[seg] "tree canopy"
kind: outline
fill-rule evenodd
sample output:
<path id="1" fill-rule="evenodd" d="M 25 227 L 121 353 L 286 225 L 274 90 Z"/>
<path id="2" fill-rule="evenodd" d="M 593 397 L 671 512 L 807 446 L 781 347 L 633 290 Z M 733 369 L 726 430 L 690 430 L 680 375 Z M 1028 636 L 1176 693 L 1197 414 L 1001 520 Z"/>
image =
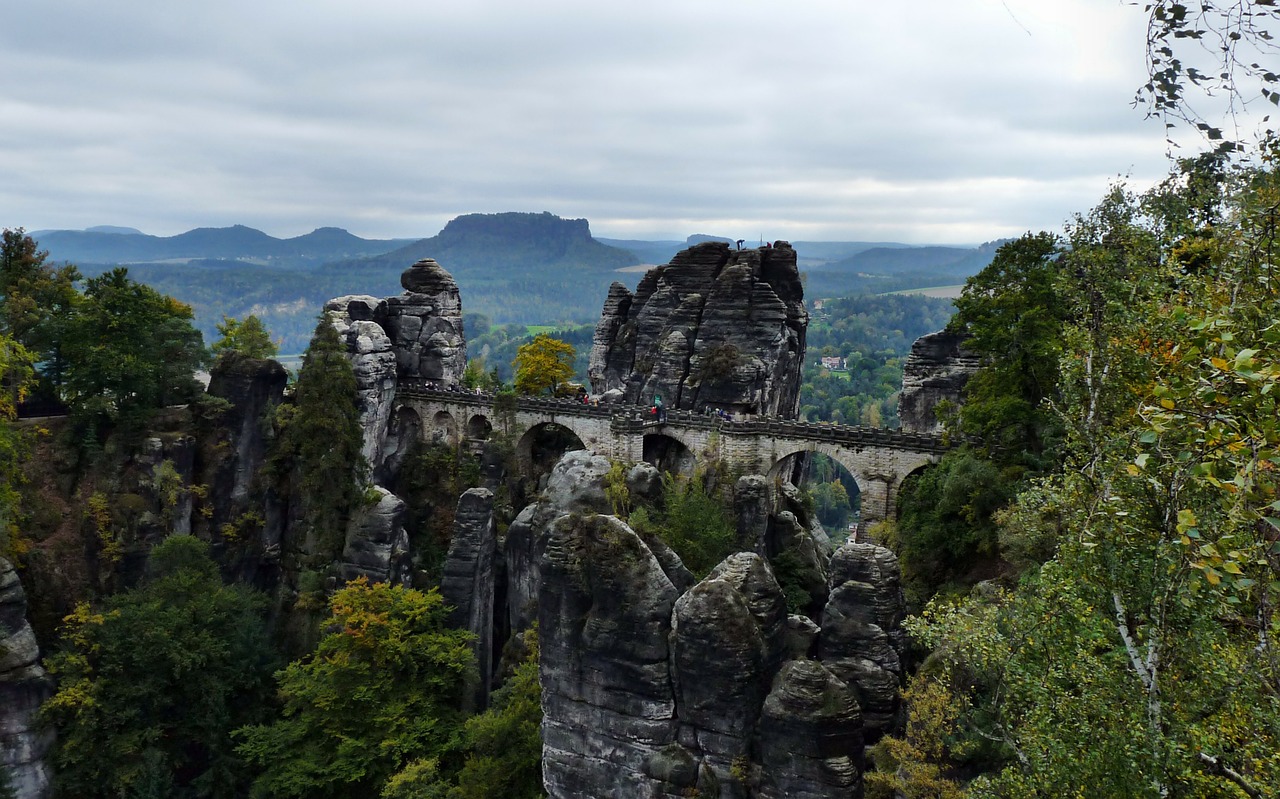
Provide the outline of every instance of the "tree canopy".
<path id="1" fill-rule="evenodd" d="M 221 337 L 211 346 L 211 352 L 216 356 L 226 352 L 236 352 L 248 357 L 262 359 L 274 357 L 278 351 L 277 345 L 271 338 L 269 333 L 259 318 L 254 315 L 248 315 L 243 321 L 223 315 L 222 322 L 215 325 Z"/>
<path id="2" fill-rule="evenodd" d="M 437 591 L 424 592 L 383 584 L 371 584 L 361 577 L 333 595 L 326 627 L 336 631 L 326 636 L 309 659 L 292 663 L 277 675 L 284 707 L 282 717 L 270 724 L 241 729 L 239 753 L 262 768 L 251 795 L 265 797 L 377 797 L 390 777 L 414 761 L 437 759 L 451 750 L 463 721 L 458 702 L 473 664 L 467 633 L 446 626 L 447 609 Z"/>
<path id="3" fill-rule="evenodd" d="M 515 370 L 515 389 L 520 393 L 529 394 L 554 393 L 556 388 L 573 378 L 576 353 L 572 345 L 544 334 L 538 334 L 528 343 L 519 347 L 513 366 Z"/>
<path id="4" fill-rule="evenodd" d="M 188 536 L 172 536 L 156 547 L 149 558 L 148 577 L 140 587 L 111 597 L 98 609 L 81 603 L 67 619 L 63 631 L 66 647 L 47 661 L 60 687 L 41 712 L 59 730 L 54 759 L 61 793 L 80 797 L 237 797 L 245 791 L 244 763 L 234 753 L 231 730 L 264 718 L 270 694 L 270 676 L 275 664 L 265 625 L 265 597 L 245 587 L 224 585 L 205 543 Z"/>

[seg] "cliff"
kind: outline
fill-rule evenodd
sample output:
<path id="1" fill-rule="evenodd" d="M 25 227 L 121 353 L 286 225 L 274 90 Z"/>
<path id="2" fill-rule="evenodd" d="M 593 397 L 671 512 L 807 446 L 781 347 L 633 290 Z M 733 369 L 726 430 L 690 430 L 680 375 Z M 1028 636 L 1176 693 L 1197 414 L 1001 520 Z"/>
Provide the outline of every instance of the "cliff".
<path id="1" fill-rule="evenodd" d="M 0 558 L 0 773 L 7 770 L 14 795 L 19 799 L 43 799 L 51 794 L 51 773 L 44 759 L 53 741 L 52 732 L 38 725 L 37 715 L 40 705 L 52 692 L 52 682 L 39 662 L 40 649 L 26 617 L 26 597 L 16 572 L 8 560 Z"/>
<path id="2" fill-rule="evenodd" d="M 796 418 L 808 320 L 794 251 L 785 241 L 768 248 L 737 250 L 722 242 L 706 242 L 682 251 L 668 264 L 648 271 L 633 294 L 618 282 L 612 285 L 595 333 L 588 372 L 594 392 L 644 404 L 660 394 L 669 407 L 699 411 L 709 408 Z"/>
<path id="3" fill-rule="evenodd" d="M 944 330 L 921 337 L 915 341 L 905 362 L 902 389 L 899 396 L 898 413 L 902 430 L 906 432 L 941 433 L 944 427 L 937 417 L 939 403 L 958 405 L 962 399 L 964 386 L 980 365 L 979 357 L 964 348 L 965 334 Z"/>

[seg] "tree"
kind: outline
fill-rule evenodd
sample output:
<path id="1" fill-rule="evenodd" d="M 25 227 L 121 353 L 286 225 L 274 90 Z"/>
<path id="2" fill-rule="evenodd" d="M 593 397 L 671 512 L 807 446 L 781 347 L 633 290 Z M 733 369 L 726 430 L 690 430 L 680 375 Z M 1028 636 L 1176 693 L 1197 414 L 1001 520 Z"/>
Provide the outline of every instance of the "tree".
<path id="1" fill-rule="evenodd" d="M 354 371 L 332 321 L 326 316 L 321 318 L 299 371 L 292 405 L 281 406 L 277 414 L 278 438 L 268 467 L 279 478 L 296 476 L 296 493 L 303 505 L 303 519 L 309 539 L 319 545 L 322 554 L 336 555 L 341 549 L 349 516 L 363 496 L 367 465 L 362 453 L 363 440 Z"/>
<path id="2" fill-rule="evenodd" d="M 31 355 L 19 344 L 0 332 L 0 558 L 20 554 L 23 547 L 18 521 L 21 505 L 21 495 L 17 487 L 24 482 L 23 461 L 27 453 L 28 438 L 13 424 L 17 414 L 17 406 L 23 399 L 32 381 Z"/>
<path id="3" fill-rule="evenodd" d="M 1224 131 L 1197 109 L 1197 99 L 1226 98 L 1225 116 L 1233 120 L 1258 98 L 1280 106 L 1279 75 L 1269 66 L 1277 51 L 1275 37 L 1267 27 L 1280 19 L 1280 9 L 1273 0 L 1201 0 L 1191 3 L 1180 0 L 1145 0 L 1141 4 L 1147 17 L 1146 51 L 1148 82 L 1139 89 L 1134 101 L 1147 107 L 1149 115 L 1165 120 L 1167 129 L 1172 129 L 1176 120 L 1193 126 L 1218 153 L 1244 153 L 1245 147 L 1236 129 Z"/>
<path id="4" fill-rule="evenodd" d="M 62 352 L 62 341 L 67 323 L 80 297 L 73 284 L 81 277 L 74 265 L 54 266 L 47 264 L 48 252 L 38 250 L 38 244 L 20 229 L 5 229 L 0 240 L 0 330 L 31 351 L 39 365 L 45 384 L 39 387 L 39 393 L 52 396 L 62 384 L 65 362 Z"/>
<path id="5" fill-rule="evenodd" d="M 336 630 L 321 641 L 313 657 L 292 663 L 277 675 L 284 704 L 282 717 L 271 724 L 247 727 L 239 731 L 239 753 L 263 769 L 253 786 L 252 796 L 289 797 L 367 797 L 379 794 L 388 778 L 415 761 L 442 757 L 453 745 L 463 720 L 457 704 L 473 666 L 467 633 L 447 627 L 447 609 L 437 591 L 424 592 L 383 584 L 370 584 L 362 577 L 335 593 L 330 602 L 332 615 L 325 627 Z"/>
<path id="6" fill-rule="evenodd" d="M 214 355 L 220 355 L 224 352 L 237 352 L 247 357 L 260 359 L 273 358 L 279 350 L 260 319 L 254 315 L 249 315 L 242 321 L 226 316 L 216 326 L 221 338 L 212 345 L 211 350 Z"/>
<path id="7" fill-rule="evenodd" d="M 59 729 L 54 759 L 61 791 L 66 795 L 92 797 L 147 796 L 240 797 L 245 789 L 243 764 L 235 754 L 230 731 L 261 719 L 268 704 L 274 660 L 264 621 L 266 598 L 243 586 L 224 586 L 205 543 L 189 536 L 172 536 L 155 548 L 148 562 L 148 576 L 141 586 L 108 599 L 100 611 L 81 603 L 67 619 L 63 632 L 65 648 L 48 660 L 60 688 L 41 713 Z"/>
<path id="8" fill-rule="evenodd" d="M 192 325 L 192 308 L 129 278 L 126 268 L 118 268 L 88 280 L 83 298 L 68 322 L 62 349 L 67 362 L 64 396 L 78 422 L 92 429 L 102 424 L 139 424 L 153 411 L 172 403 L 187 402 L 200 392 L 193 373 L 204 363 L 206 355 L 201 334 Z"/>
<path id="9" fill-rule="evenodd" d="M 529 343 L 519 347 L 513 366 L 515 370 L 515 387 L 517 392 L 525 394 L 540 394 L 550 390 L 553 394 L 558 386 L 573 377 L 576 353 L 572 345 L 541 332 Z"/>
<path id="10" fill-rule="evenodd" d="M 1203 181 L 1211 172 L 1184 170 L 1142 199 L 1115 191 L 1069 228 L 1072 320 L 1065 326 L 1058 409 L 1067 433 L 1064 468 L 1032 482 L 997 519 L 1001 541 L 1052 541 L 1045 563 L 1032 565 L 1016 584 L 955 603 L 936 601 L 911 628 L 933 651 L 930 679 L 957 694 L 963 708 L 955 727 L 975 745 L 986 741 L 985 775 L 968 785 L 972 797 L 1091 795 L 1165 797 L 1270 796 L 1280 787 L 1280 654 L 1276 648 L 1280 563 L 1280 454 L 1280 336 L 1273 313 L 1280 290 L 1276 226 L 1280 181 L 1272 170 L 1225 170 L 1216 188 Z M 1220 207 L 1224 213 L 1169 214 L 1168 209 Z"/>

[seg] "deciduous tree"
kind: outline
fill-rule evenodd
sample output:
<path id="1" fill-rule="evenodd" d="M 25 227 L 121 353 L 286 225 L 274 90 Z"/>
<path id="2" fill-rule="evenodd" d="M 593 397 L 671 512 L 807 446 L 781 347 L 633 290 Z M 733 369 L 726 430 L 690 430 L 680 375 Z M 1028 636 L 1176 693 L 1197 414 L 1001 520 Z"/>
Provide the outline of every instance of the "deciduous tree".
<path id="1" fill-rule="evenodd" d="M 274 357 L 278 351 L 277 346 L 259 318 L 254 315 L 249 315 L 243 321 L 225 316 L 215 327 L 222 337 L 211 346 L 211 351 L 215 356 L 227 352 L 237 352 L 248 357 L 262 359 Z"/>
<path id="2" fill-rule="evenodd" d="M 440 757 L 453 747 L 462 721 L 458 701 L 473 665 L 467 633 L 446 626 L 447 610 L 435 589 L 426 593 L 398 586 L 370 584 L 363 577 L 334 594 L 329 605 L 333 614 L 325 626 L 336 631 L 325 637 L 312 657 L 292 663 L 278 675 L 284 715 L 272 724 L 241 729 L 239 753 L 262 768 L 251 795 L 263 797 L 377 797 L 390 777 L 412 762 Z"/>
<path id="3" fill-rule="evenodd" d="M 573 377 L 576 354 L 572 345 L 544 334 L 538 334 L 532 341 L 519 347 L 513 366 L 515 370 L 515 389 L 522 394 L 540 394 L 548 391 L 553 392 L 561 384 Z"/>

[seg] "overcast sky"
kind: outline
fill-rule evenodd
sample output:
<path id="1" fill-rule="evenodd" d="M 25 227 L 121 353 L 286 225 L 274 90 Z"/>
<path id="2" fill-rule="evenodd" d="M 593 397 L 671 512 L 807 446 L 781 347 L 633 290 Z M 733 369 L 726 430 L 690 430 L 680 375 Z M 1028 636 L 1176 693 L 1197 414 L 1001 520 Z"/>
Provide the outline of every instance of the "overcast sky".
<path id="1" fill-rule="evenodd" d="M 744 238 L 974 243 L 1035 229 L 1057 229 L 1072 212 L 1088 210 L 1119 175 L 1145 186 L 1167 170 L 1163 129 L 1129 104 L 1143 79 L 1143 13 L 1117 0 L 775 0 L 654 0 L 628 4 L 594 0 L 215 0 L 35 0 L 7 5 L 0 31 L 0 226 L 39 229 L 125 224 L 158 235 L 239 223 L 289 237 L 331 224 L 367 237 L 423 237 L 463 212 L 542 211 L 589 219 L 595 236 L 680 239 L 701 232 Z"/>

